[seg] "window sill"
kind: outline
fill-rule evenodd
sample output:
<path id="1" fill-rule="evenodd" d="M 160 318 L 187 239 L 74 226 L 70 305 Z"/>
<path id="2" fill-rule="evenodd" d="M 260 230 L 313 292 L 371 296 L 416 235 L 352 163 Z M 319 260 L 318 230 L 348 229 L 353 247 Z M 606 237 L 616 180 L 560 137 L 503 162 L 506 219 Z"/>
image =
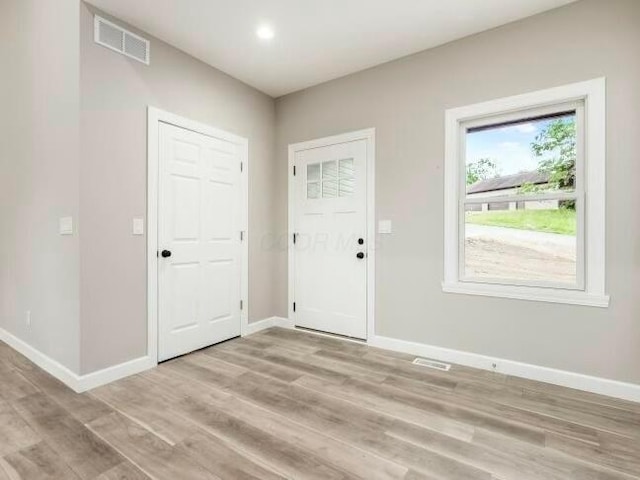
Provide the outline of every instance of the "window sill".
<path id="1" fill-rule="evenodd" d="M 578 291 L 533 287 L 514 286 L 476 283 L 450 282 L 443 282 L 442 288 L 445 293 L 449 293 L 517 299 L 531 301 L 577 305 L 604 308 L 609 306 L 610 297 L 607 295 L 600 295 Z"/>

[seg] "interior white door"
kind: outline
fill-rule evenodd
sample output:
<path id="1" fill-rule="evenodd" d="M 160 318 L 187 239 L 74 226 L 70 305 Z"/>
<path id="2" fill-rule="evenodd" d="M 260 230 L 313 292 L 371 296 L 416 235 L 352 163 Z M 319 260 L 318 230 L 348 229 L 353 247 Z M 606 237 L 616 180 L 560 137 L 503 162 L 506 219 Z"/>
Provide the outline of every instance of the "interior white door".
<path id="1" fill-rule="evenodd" d="M 241 184 L 241 149 L 234 143 L 167 124 L 161 123 L 159 139 L 159 184 L 158 243 L 159 247 L 158 288 L 159 296 L 158 355 L 159 362 L 241 335 Z"/>
<path id="2" fill-rule="evenodd" d="M 367 143 L 365 139 L 323 147 L 310 149 L 297 152 L 295 158 L 296 175 L 295 180 L 294 230 L 296 235 L 294 246 L 294 276 L 295 322 L 297 326 L 363 339 L 367 337 L 367 262 L 366 257 L 368 248 L 367 227 Z"/>

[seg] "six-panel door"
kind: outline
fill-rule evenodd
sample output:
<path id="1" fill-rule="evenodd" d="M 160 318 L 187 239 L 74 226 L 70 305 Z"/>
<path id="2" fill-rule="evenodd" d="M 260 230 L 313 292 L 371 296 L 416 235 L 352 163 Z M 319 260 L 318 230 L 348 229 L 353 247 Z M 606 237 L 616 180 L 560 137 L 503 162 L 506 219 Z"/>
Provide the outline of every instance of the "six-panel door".
<path id="1" fill-rule="evenodd" d="M 170 125 L 161 123 L 159 142 L 160 159 L 159 222 L 159 286 L 159 362 L 240 335 L 241 265 L 240 217 L 241 197 L 240 174 L 240 152 L 238 146 L 233 143 Z"/>

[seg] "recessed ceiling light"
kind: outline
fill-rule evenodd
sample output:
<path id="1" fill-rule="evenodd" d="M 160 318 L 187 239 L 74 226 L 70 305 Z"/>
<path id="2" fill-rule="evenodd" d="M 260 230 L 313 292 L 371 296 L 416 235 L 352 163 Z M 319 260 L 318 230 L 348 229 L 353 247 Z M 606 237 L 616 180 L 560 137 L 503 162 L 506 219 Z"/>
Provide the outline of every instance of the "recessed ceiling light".
<path id="1" fill-rule="evenodd" d="M 274 38 L 275 34 L 275 33 L 272 27 L 268 25 L 260 25 L 256 31 L 256 33 L 257 37 L 262 40 L 270 40 Z"/>

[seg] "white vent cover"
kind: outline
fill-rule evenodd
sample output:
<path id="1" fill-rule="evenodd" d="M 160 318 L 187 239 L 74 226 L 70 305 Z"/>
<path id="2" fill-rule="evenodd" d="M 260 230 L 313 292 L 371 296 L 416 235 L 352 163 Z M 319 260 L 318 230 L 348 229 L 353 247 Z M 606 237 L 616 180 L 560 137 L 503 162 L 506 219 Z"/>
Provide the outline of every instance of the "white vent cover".
<path id="1" fill-rule="evenodd" d="M 425 367 L 439 370 L 444 371 L 449 371 L 452 365 L 432 360 L 421 358 L 417 358 L 411 363 L 421 366 Z"/>
<path id="2" fill-rule="evenodd" d="M 95 42 L 110 49 L 148 65 L 150 56 L 150 42 L 147 40 L 97 15 L 94 17 L 94 36 Z"/>

